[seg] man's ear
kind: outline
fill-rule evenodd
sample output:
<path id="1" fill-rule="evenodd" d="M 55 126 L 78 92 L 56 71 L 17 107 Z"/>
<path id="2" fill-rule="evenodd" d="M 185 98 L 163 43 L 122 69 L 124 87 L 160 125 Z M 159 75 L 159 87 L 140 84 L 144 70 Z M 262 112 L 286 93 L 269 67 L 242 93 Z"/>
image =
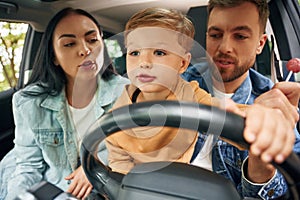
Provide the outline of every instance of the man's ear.
<path id="1" fill-rule="evenodd" d="M 182 65 L 179 71 L 179 73 L 184 73 L 188 67 L 190 63 L 191 59 L 191 52 L 190 54 L 189 52 L 185 54 L 182 60 Z"/>
<path id="2" fill-rule="evenodd" d="M 266 42 L 268 37 L 267 38 L 267 34 L 262 34 L 259 41 L 256 51 L 256 53 L 257 55 L 261 53 Z"/>

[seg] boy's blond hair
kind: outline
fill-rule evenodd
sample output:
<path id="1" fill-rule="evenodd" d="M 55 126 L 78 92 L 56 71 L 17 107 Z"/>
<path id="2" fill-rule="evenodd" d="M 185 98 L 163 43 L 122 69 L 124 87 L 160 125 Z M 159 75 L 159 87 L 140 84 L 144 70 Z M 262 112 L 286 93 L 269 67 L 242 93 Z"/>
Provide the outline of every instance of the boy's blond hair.
<path id="1" fill-rule="evenodd" d="M 189 20 L 187 16 L 176 10 L 161 8 L 153 7 L 155 8 L 147 8 L 140 11 L 132 16 L 127 23 L 125 29 L 125 45 L 127 36 L 132 30 L 143 27 L 159 27 L 166 28 L 178 32 L 180 36 L 179 35 L 178 41 L 181 46 L 188 52 L 192 49 L 193 41 L 195 30 L 193 23 Z"/>

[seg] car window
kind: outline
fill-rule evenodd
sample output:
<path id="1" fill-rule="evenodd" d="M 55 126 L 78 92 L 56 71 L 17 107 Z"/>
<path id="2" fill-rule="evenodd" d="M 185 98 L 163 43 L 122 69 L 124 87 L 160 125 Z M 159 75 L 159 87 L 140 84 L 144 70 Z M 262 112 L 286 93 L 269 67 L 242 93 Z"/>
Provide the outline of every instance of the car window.
<path id="1" fill-rule="evenodd" d="M 0 21 L 0 31 L 1 29 L 0 36 L 0 92 L 7 90 L 16 86 L 18 81 L 20 64 L 22 57 L 22 52 L 24 44 L 25 37 L 28 27 L 28 25 L 24 23 L 15 23 Z"/>
<path id="2" fill-rule="evenodd" d="M 125 45 L 123 45 L 118 37 L 118 35 L 115 35 L 115 36 L 104 39 L 104 41 L 107 47 L 109 55 L 111 58 L 115 67 L 117 72 L 122 75 L 126 73 L 126 57 L 125 51 L 123 47 Z"/>
<path id="3" fill-rule="evenodd" d="M 109 55 L 112 59 L 114 59 L 123 55 L 122 54 L 121 48 L 117 40 L 111 39 L 105 39 L 104 41 L 107 47 Z"/>

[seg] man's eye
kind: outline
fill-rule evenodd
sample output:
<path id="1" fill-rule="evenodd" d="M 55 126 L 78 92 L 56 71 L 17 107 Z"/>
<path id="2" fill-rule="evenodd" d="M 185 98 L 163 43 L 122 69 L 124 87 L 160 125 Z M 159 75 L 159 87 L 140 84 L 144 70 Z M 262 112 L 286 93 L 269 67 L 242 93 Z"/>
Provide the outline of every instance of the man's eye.
<path id="1" fill-rule="evenodd" d="M 240 34 L 236 34 L 238 35 L 235 35 L 235 38 L 239 40 L 244 40 L 248 38 L 248 37 Z"/>
<path id="2" fill-rule="evenodd" d="M 209 34 L 209 37 L 217 39 L 222 37 L 222 34 Z"/>
<path id="3" fill-rule="evenodd" d="M 155 50 L 154 53 L 154 55 L 161 56 L 167 55 L 165 54 L 167 53 L 161 50 Z"/>
<path id="4" fill-rule="evenodd" d="M 132 56 L 138 56 L 139 54 L 139 52 L 137 51 L 136 51 L 129 52 L 129 55 Z"/>

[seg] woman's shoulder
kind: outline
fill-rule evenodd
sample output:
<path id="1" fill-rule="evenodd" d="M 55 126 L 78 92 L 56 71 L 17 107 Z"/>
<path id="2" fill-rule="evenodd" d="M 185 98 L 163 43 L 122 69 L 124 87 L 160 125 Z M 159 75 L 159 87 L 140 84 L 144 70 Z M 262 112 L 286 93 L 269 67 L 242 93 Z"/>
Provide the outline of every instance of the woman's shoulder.
<path id="1" fill-rule="evenodd" d="M 29 102 L 39 102 L 43 100 L 41 99 L 45 99 L 45 95 L 39 95 L 37 94 L 42 94 L 43 90 L 44 91 L 42 87 L 38 85 L 29 85 L 17 91 L 13 96 L 13 104 L 18 107 L 19 106 L 23 104 L 25 104 Z"/>

